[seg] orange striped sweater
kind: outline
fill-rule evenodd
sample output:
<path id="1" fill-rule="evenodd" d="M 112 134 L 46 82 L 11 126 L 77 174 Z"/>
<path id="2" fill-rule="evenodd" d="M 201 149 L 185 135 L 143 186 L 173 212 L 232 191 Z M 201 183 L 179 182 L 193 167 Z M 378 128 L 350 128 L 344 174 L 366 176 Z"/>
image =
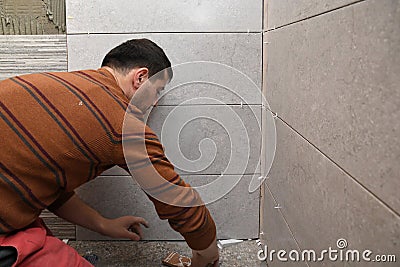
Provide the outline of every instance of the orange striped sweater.
<path id="1" fill-rule="evenodd" d="M 168 194 L 168 187 L 171 183 L 187 188 L 179 197 L 187 203 L 199 201 L 198 193 L 181 179 L 176 173 L 171 163 L 165 158 L 163 148 L 153 131 L 141 121 L 142 115 L 139 110 L 129 105 L 129 101 L 117 84 L 111 73 L 102 69 L 62 73 L 41 73 L 14 77 L 0 82 L 0 150 L 0 235 L 9 233 L 26 226 L 33 222 L 45 208 L 56 209 L 72 196 L 74 189 L 97 176 L 110 167 L 117 165 L 127 169 L 122 146 L 122 128 L 125 112 L 128 106 L 137 119 L 133 121 L 132 130 L 145 129 L 145 133 L 139 136 L 146 149 L 138 149 L 130 153 L 128 163 L 133 171 L 132 175 L 141 179 L 146 179 L 147 168 L 152 167 L 166 180 L 171 182 L 161 186 L 163 194 Z M 216 227 L 208 209 L 203 205 L 196 207 L 180 207 L 166 204 L 148 195 L 161 219 L 167 219 L 172 228 L 181 233 L 191 248 L 199 250 L 208 247 L 216 235 Z M 148 160 L 151 166 L 144 164 L 136 164 Z"/>

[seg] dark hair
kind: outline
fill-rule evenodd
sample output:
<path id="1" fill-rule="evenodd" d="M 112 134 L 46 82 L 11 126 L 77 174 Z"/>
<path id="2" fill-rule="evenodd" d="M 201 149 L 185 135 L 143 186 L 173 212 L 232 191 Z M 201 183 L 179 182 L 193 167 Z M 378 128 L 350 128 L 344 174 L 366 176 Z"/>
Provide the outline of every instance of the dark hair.
<path id="1" fill-rule="evenodd" d="M 102 65 L 110 67 L 122 73 L 126 73 L 136 67 L 146 67 L 149 71 L 149 77 L 167 68 L 169 79 L 172 79 L 173 74 L 170 61 L 162 49 L 156 44 L 150 40 L 144 38 L 142 39 L 131 39 L 117 46 L 107 53 L 103 60 Z"/>

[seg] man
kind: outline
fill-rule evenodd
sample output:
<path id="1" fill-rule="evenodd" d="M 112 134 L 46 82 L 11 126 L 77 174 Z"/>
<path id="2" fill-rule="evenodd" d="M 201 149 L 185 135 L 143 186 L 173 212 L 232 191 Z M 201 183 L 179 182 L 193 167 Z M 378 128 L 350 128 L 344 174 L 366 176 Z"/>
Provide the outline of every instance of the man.
<path id="1" fill-rule="evenodd" d="M 117 165 L 129 171 L 140 183 L 153 203 L 160 218 L 167 219 L 172 228 L 181 233 L 192 250 L 192 267 L 203 266 L 218 262 L 218 250 L 216 244 L 216 228 L 210 213 L 204 205 L 186 206 L 168 204 L 160 200 L 155 189 L 162 188 L 162 194 L 172 194 L 177 203 L 200 203 L 198 194 L 176 174 L 171 163 L 165 157 L 162 146 L 153 131 L 143 123 L 143 113 L 157 101 L 157 94 L 172 77 L 171 64 L 161 47 L 146 39 L 129 40 L 113 49 L 105 56 L 101 69 L 62 73 L 40 73 L 11 78 L 0 82 L 0 150 L 0 266 L 85 266 L 90 265 L 71 248 L 52 236 L 38 217 L 43 209 L 47 208 L 61 218 L 112 238 L 128 238 L 136 241 L 142 238 L 141 225 L 148 226 L 144 218 L 129 216 L 113 219 L 105 218 L 80 200 L 73 190 L 111 167 Z M 154 174 L 161 175 L 165 184 L 151 188 Z M 122 133 L 125 111 L 130 115 L 129 128 Z M 134 145 L 125 152 L 122 146 L 123 136 Z M 178 194 L 171 189 L 172 185 L 185 190 Z M 148 79 L 157 73 L 160 79 Z M 135 101 L 129 102 L 136 95 Z"/>

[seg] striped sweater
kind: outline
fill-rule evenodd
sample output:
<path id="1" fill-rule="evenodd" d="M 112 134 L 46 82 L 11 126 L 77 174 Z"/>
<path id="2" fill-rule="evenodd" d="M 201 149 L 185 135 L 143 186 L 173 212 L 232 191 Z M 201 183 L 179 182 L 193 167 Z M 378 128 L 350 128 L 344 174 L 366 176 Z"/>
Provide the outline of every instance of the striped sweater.
<path id="1" fill-rule="evenodd" d="M 128 137 L 124 140 L 132 141 L 131 148 L 139 147 L 129 152 L 128 162 L 133 176 L 141 181 L 150 181 L 146 177 L 154 171 L 167 181 L 162 185 L 149 183 L 145 185 L 167 196 L 173 183 L 186 190 L 176 195 L 176 202 L 195 203 L 201 201 L 199 194 L 177 175 L 172 165 L 165 157 L 163 148 L 153 131 L 142 122 L 143 114 L 131 105 L 111 73 L 102 69 L 60 73 L 41 73 L 14 77 L 0 82 L 0 210 L 0 236 L 29 225 L 37 218 L 43 209 L 55 210 L 73 195 L 74 189 L 96 177 L 107 169 L 116 165 L 128 170 L 122 147 L 122 131 L 125 112 L 128 108 L 131 114 L 130 129 L 124 132 Z M 208 247 L 216 235 L 216 227 L 208 210 L 203 204 L 196 207 L 181 207 L 177 205 L 165 204 L 152 194 L 147 194 L 161 219 L 167 219 L 172 228 L 181 233 L 191 248 L 199 250 Z M 139 149 L 140 144 L 144 144 L 145 149 Z"/>

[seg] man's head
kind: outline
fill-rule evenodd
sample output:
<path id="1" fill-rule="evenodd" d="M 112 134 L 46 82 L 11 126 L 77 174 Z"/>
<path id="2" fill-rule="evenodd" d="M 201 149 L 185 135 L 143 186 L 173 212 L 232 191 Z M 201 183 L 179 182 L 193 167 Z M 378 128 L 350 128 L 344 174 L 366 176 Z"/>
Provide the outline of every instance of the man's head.
<path id="1" fill-rule="evenodd" d="M 130 99 L 135 95 L 136 100 L 134 104 L 143 111 L 147 109 L 157 101 L 157 94 L 172 78 L 173 74 L 170 61 L 161 48 L 153 42 L 147 39 L 131 39 L 112 49 L 103 59 L 102 66 L 111 69 L 119 85 L 123 90 L 126 96 Z M 146 87 L 139 89 L 146 81 Z M 151 80 L 148 79 L 157 73 Z"/>

